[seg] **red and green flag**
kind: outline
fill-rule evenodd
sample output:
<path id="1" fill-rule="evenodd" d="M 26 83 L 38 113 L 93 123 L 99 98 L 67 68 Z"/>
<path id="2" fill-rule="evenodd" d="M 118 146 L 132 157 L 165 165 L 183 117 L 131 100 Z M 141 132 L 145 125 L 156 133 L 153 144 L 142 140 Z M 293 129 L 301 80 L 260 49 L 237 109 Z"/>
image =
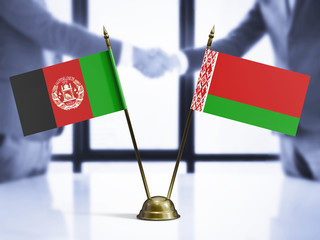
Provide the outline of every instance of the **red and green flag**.
<path id="1" fill-rule="evenodd" d="M 11 77 L 11 84 L 23 132 L 25 136 L 47 130 L 86 120 L 121 110 L 126 109 L 126 105 L 111 49 L 103 52 L 40 69 Z"/>
<path id="2" fill-rule="evenodd" d="M 221 53 L 210 50 L 206 50 L 195 92 L 190 109 L 215 115 L 260 127 L 290 135 L 295 136 L 298 126 L 309 82 L 310 76 L 266 65 Z"/>

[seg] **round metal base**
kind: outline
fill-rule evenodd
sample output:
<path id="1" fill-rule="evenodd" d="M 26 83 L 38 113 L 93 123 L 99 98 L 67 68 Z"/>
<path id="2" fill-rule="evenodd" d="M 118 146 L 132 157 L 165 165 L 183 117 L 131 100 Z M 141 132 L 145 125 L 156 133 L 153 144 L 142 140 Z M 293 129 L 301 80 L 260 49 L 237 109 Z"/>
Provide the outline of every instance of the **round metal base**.
<path id="1" fill-rule="evenodd" d="M 177 212 L 172 201 L 171 200 L 161 196 L 154 196 L 144 202 L 142 209 L 137 217 L 138 219 L 147 220 L 153 220 L 157 221 L 164 220 L 171 220 L 179 218 L 180 216 Z"/>

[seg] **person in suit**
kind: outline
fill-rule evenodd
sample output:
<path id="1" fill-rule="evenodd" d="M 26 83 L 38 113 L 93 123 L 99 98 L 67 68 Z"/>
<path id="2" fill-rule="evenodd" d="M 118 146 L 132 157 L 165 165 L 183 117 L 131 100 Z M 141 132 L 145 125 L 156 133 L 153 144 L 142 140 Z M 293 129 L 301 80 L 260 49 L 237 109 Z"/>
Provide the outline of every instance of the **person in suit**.
<path id="1" fill-rule="evenodd" d="M 0 0 L 0 105 L 0 182 L 40 174 L 45 172 L 51 156 L 50 143 L 50 139 L 58 133 L 56 129 L 32 135 L 27 137 L 23 137 L 22 131 L 10 84 L 9 77 L 40 68 L 45 67 L 45 63 L 43 53 L 43 49 L 48 49 L 60 54 L 65 54 L 77 58 L 107 50 L 102 34 L 98 36 L 88 32 L 85 28 L 74 24 L 72 25 L 61 22 L 56 19 L 46 10 L 46 6 L 44 0 Z M 158 49 L 147 50 L 127 45 L 116 39 L 111 39 L 115 60 L 117 64 L 124 59 L 128 59 L 132 62 L 133 66 L 145 75 L 149 77 L 159 77 L 170 67 L 168 57 L 165 53 Z"/>
<path id="2" fill-rule="evenodd" d="M 274 52 L 275 58 L 275 66 L 311 76 L 310 82 L 301 117 L 298 131 L 296 137 L 292 137 L 285 135 L 280 135 L 281 153 L 281 159 L 284 171 L 289 175 L 311 179 L 320 180 L 320 94 L 318 93 L 320 89 L 320 68 L 319 64 L 320 52 L 320 1 L 314 0 L 305 1 L 301 0 L 257 0 L 243 21 L 223 39 L 213 42 L 213 50 L 240 57 L 244 55 L 264 34 L 269 34 Z M 196 49 L 186 49 L 184 52 L 188 60 L 189 66 L 188 73 L 200 68 L 205 50 L 205 47 Z"/>

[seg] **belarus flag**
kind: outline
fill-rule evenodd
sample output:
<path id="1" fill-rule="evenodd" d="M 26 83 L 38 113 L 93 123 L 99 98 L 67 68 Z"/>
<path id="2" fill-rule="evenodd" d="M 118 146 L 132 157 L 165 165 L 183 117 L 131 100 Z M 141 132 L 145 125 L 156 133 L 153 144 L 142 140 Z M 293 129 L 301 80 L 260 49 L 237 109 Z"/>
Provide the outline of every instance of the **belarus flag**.
<path id="1" fill-rule="evenodd" d="M 299 122 L 310 77 L 302 74 L 270 66 L 247 60 L 210 50 L 206 50 L 198 82 L 191 106 L 191 109 L 212 114 L 234 120 L 268 129 L 290 135 L 295 136 Z"/>
<path id="2" fill-rule="evenodd" d="M 126 105 L 118 75 L 113 56 L 112 51 L 108 50 L 103 52 L 33 71 L 11 77 L 11 83 L 23 131 L 25 136 L 43 131 L 86 120 L 110 113 L 126 109 Z"/>

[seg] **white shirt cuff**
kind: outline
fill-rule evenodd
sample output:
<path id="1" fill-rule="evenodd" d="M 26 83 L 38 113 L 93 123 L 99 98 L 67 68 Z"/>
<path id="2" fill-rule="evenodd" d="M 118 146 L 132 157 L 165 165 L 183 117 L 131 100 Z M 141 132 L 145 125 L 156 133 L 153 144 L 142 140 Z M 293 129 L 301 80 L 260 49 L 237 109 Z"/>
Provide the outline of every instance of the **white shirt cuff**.
<path id="1" fill-rule="evenodd" d="M 119 66 L 132 67 L 133 65 L 133 49 L 132 45 L 126 43 L 122 43 L 121 53 L 120 57 Z"/>
<path id="2" fill-rule="evenodd" d="M 178 71 L 180 75 L 181 75 L 185 74 L 188 69 L 189 65 L 188 60 L 186 54 L 181 51 L 180 51 L 176 53 L 176 55 L 180 64 L 179 65 Z"/>

